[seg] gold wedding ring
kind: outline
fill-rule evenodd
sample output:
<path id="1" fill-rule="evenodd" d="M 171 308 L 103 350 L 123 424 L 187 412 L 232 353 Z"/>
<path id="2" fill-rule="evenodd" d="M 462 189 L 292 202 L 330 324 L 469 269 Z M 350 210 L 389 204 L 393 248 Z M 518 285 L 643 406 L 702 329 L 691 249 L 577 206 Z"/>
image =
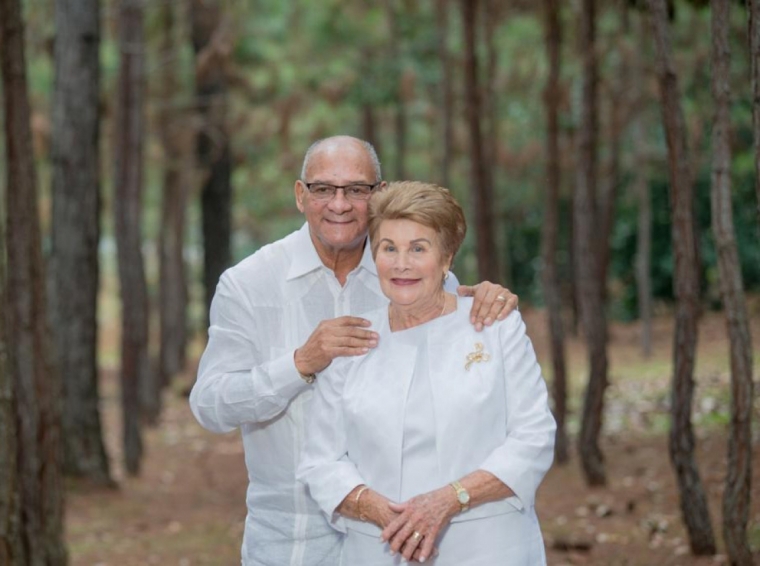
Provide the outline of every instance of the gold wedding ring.
<path id="1" fill-rule="evenodd" d="M 412 539 L 417 542 L 418 542 L 424 537 L 417 531 L 415 531 L 412 535 Z"/>
<path id="2" fill-rule="evenodd" d="M 498 295 L 495 300 L 500 301 L 506 302 L 507 300 L 507 298 L 506 297 L 502 295 Z"/>

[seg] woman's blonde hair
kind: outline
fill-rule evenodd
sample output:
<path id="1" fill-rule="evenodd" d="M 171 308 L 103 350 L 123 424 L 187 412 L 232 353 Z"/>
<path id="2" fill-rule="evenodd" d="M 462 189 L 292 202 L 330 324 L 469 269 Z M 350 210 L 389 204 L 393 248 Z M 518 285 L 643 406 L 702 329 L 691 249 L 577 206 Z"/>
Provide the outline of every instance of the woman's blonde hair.
<path id="1" fill-rule="evenodd" d="M 380 224 L 386 220 L 410 220 L 435 230 L 438 236 L 438 241 L 444 257 L 454 257 L 464 239 L 466 232 L 466 222 L 464 213 L 461 207 L 447 189 L 434 184 L 413 181 L 391 182 L 386 188 L 374 194 L 369 203 L 369 233 L 373 257 L 375 257 L 378 249 L 377 234 Z"/>

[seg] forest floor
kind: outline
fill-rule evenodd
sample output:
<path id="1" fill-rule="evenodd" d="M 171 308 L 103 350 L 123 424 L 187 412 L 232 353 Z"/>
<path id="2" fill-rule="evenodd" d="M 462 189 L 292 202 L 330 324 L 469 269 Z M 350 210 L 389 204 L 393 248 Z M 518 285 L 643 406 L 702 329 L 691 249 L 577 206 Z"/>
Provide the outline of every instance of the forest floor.
<path id="1" fill-rule="evenodd" d="M 652 566 L 703 566 L 727 563 L 722 544 L 721 505 L 726 466 L 729 391 L 728 345 L 723 314 L 711 312 L 702 317 L 697 358 L 694 416 L 698 446 L 697 457 L 720 553 L 713 557 L 692 557 L 679 510 L 678 496 L 667 448 L 669 385 L 671 371 L 672 319 L 667 312 L 655 318 L 652 356 L 646 360 L 640 353 L 638 324 L 613 324 L 610 330 L 610 386 L 606 399 L 605 425 L 602 446 L 607 464 L 608 486 L 592 489 L 585 485 L 576 453 L 566 466 L 553 466 L 538 492 L 537 507 L 545 537 L 549 565 Z M 126 477 L 121 462 L 117 372 L 113 369 L 102 371 L 102 406 L 107 444 L 117 489 L 97 489 L 69 482 L 66 505 L 66 526 L 71 566 L 238 565 L 245 510 L 246 473 L 239 434 L 213 435 L 200 428 L 190 412 L 185 394 L 193 379 L 193 370 L 179 377 L 164 398 L 165 405 L 160 424 L 144 433 L 145 456 L 139 477 Z M 755 440 L 749 534 L 757 561 L 760 565 L 760 403 L 758 394 L 754 406 Z M 572 384 L 570 434 L 576 438 L 585 373 L 584 348 L 579 338 L 569 338 L 567 348 Z M 546 327 L 542 311 L 525 308 L 523 314 L 546 375 L 550 373 L 546 348 Z M 760 300 L 752 302 L 755 376 L 760 374 Z M 106 341 L 118 344 L 118 336 L 107 336 Z"/>

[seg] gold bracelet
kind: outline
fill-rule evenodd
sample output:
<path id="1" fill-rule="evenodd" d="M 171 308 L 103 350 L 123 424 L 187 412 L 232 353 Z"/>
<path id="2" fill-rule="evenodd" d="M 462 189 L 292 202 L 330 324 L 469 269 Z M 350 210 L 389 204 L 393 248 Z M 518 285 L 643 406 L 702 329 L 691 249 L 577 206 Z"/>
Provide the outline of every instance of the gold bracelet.
<path id="1" fill-rule="evenodd" d="M 366 522 L 367 519 L 365 515 L 361 512 L 360 507 L 360 499 L 364 492 L 370 488 L 365 485 L 360 488 L 355 498 L 355 507 L 361 521 Z"/>

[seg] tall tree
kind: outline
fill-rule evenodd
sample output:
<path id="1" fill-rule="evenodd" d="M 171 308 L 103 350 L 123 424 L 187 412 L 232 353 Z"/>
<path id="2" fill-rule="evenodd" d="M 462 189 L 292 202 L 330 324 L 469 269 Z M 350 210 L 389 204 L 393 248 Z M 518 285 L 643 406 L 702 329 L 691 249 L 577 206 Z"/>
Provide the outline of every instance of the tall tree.
<path id="1" fill-rule="evenodd" d="M 60 381 L 51 367 L 40 228 L 37 204 L 37 191 L 31 131 L 24 42 L 24 27 L 20 0 L 0 0 L 0 72 L 2 76 L 7 177 L 5 226 L 7 231 L 7 287 L 2 316 L 7 329 L 8 371 L 13 381 L 12 390 L 15 395 L 17 463 L 15 475 L 18 491 L 9 495 L 11 507 L 19 502 L 21 546 L 14 532 L 16 516 L 12 507 L 10 521 L 0 519 L 4 525 L 10 523 L 11 537 L 6 541 L 4 532 L 2 553 L 11 554 L 11 563 L 53 566 L 66 565 L 67 558 L 63 537 L 62 449 L 60 439 Z"/>
<path id="2" fill-rule="evenodd" d="M 730 0 L 711 0 L 712 57 L 712 94 L 714 102 L 714 113 L 712 135 L 712 163 L 711 218 L 717 253 L 719 279 L 730 344 L 731 386 L 731 417 L 728 448 L 728 461 L 726 487 L 723 496 L 723 533 L 730 562 L 738 566 L 749 566 L 753 561 L 747 538 L 747 527 L 751 496 L 752 462 L 752 433 L 751 429 L 753 390 L 752 346 L 733 222 L 731 191 L 730 98 L 730 48 L 729 44 L 730 14 Z"/>
<path id="3" fill-rule="evenodd" d="M 8 363 L 8 337 L 5 316 L 0 316 L 0 564 L 12 564 L 20 561 L 23 551 L 20 529 L 21 513 L 19 503 L 19 480 L 17 470 L 17 444 L 16 409 L 13 382 Z M 0 195 L 0 304 L 6 313 L 9 307 L 7 300 L 6 239 L 5 224 L 4 190 Z"/>
<path id="4" fill-rule="evenodd" d="M 479 280 L 488 280 L 493 281 L 498 279 L 498 266 L 494 236 L 493 206 L 494 202 L 491 187 L 488 182 L 484 141 L 481 128 L 481 98 L 478 77 L 478 62 L 476 46 L 476 25 L 479 2 L 475 0 L 460 0 L 464 33 L 465 51 L 464 74 L 467 114 L 470 138 L 471 182 L 471 190 L 474 206 Z"/>
<path id="5" fill-rule="evenodd" d="M 748 0 L 749 16 L 749 44 L 752 91 L 752 98 L 753 102 L 752 106 L 755 159 L 755 185 L 758 222 L 760 223 L 760 0 Z"/>
<path id="6" fill-rule="evenodd" d="M 110 484 L 109 462 L 103 442 L 99 409 L 97 346 L 97 298 L 99 278 L 98 249 L 100 230 L 99 88 L 100 0 L 58 0 L 55 4 L 56 39 L 55 44 L 55 88 L 53 97 L 52 166 L 52 189 L 53 197 L 51 270 L 52 274 L 51 315 L 54 331 L 56 358 L 64 386 L 64 406 L 62 418 L 66 473 L 87 478 L 96 484 Z"/>
<path id="7" fill-rule="evenodd" d="M 122 310 L 121 367 L 124 449 L 125 462 L 128 473 L 134 475 L 138 474 L 142 455 L 141 416 L 145 410 L 143 392 L 149 389 L 150 377 L 150 365 L 148 349 L 148 301 L 141 245 L 141 199 L 143 176 L 143 144 L 144 48 L 143 25 L 143 0 L 120 0 L 118 17 L 120 58 L 115 123 L 115 186 L 114 209 Z"/>
<path id="8" fill-rule="evenodd" d="M 443 187 L 449 187 L 450 183 L 451 165 L 453 158 L 453 90 L 452 71 L 448 46 L 449 28 L 449 0 L 436 0 L 435 6 L 436 14 L 436 38 L 438 58 L 441 70 L 441 80 L 438 91 L 440 93 L 439 108 L 441 119 L 441 141 L 440 181 Z"/>
<path id="9" fill-rule="evenodd" d="M 640 342 L 643 355 L 648 358 L 651 354 L 652 348 L 652 283 L 651 279 L 652 217 L 651 197 L 647 172 L 646 142 L 642 122 L 643 117 L 639 116 L 632 125 L 632 133 L 634 150 L 635 174 L 633 191 L 638 204 L 637 229 L 637 238 L 635 262 L 635 273 L 637 292 L 638 311 L 641 328 Z"/>
<path id="10" fill-rule="evenodd" d="M 647 118 L 645 107 L 645 91 L 644 87 L 646 78 L 644 58 L 638 49 L 632 49 L 631 77 L 630 82 L 634 113 L 631 126 L 634 169 L 633 191 L 637 204 L 638 212 L 637 217 L 636 250 L 634 270 L 636 282 L 638 313 L 641 327 L 640 340 L 643 355 L 648 358 L 651 354 L 652 344 L 652 278 L 651 274 L 652 250 L 652 212 L 648 166 L 648 154 L 644 123 Z M 631 25 L 635 26 L 638 38 L 646 35 L 645 17 L 637 17 Z"/>
<path id="11" fill-rule="evenodd" d="M 192 132 L 188 126 L 187 111 L 181 106 L 179 54 L 177 39 L 176 12 L 178 6 L 170 1 L 160 6 L 162 36 L 159 57 L 162 69 L 160 90 L 162 103 L 159 119 L 159 126 L 164 152 L 164 169 L 162 209 L 162 220 L 160 232 L 160 343 L 159 366 L 162 385 L 166 385 L 171 377 L 183 369 L 186 361 L 188 291 L 186 281 L 184 255 L 185 210 L 191 182 L 188 174 L 191 170 L 187 162 L 191 153 L 187 149 L 185 140 L 192 139 Z"/>
<path id="12" fill-rule="evenodd" d="M 543 6 L 546 25 L 545 38 L 549 70 L 544 96 L 547 120 L 546 151 L 547 163 L 546 197 L 542 230 L 543 288 L 548 326 L 550 331 L 550 346 L 553 374 L 553 390 L 554 414 L 557 424 L 555 451 L 558 463 L 565 463 L 568 459 L 568 442 L 566 429 L 567 397 L 566 363 L 562 317 L 562 306 L 557 269 L 557 256 L 559 221 L 559 196 L 561 172 L 560 167 L 559 132 L 560 78 L 562 33 L 559 0 L 543 0 Z"/>
<path id="13" fill-rule="evenodd" d="M 402 41 L 403 34 L 400 24 L 395 0 L 385 0 L 386 11 L 388 22 L 388 55 L 394 70 L 394 76 L 396 83 L 396 92 L 394 98 L 394 106 L 395 168 L 394 172 L 395 178 L 401 180 L 406 179 L 406 169 L 407 121 L 407 116 L 404 68 L 401 51 L 399 47 Z"/>
<path id="14" fill-rule="evenodd" d="M 677 72 L 673 61 L 666 0 L 647 0 L 654 37 L 657 57 L 657 72 L 660 91 L 662 116 L 667 144 L 672 218 L 672 243 L 675 267 L 673 281 L 676 304 L 676 324 L 674 340 L 674 372 L 672 386 L 671 411 L 672 424 L 669 441 L 669 450 L 679 488 L 681 509 L 693 554 L 712 555 L 716 549 L 706 497 L 694 456 L 695 443 L 691 417 L 694 383 L 693 378 L 699 308 L 699 291 L 697 245 L 693 211 L 694 195 Z"/>
<path id="15" fill-rule="evenodd" d="M 203 174 L 201 194 L 202 226 L 204 249 L 204 284 L 207 313 L 220 276 L 231 263 L 232 158 L 227 120 L 228 93 L 229 87 L 226 69 L 231 47 L 219 0 L 191 0 L 192 41 L 195 54 L 195 68 L 197 105 L 202 122 L 197 141 L 197 163 Z"/>
<path id="16" fill-rule="evenodd" d="M 577 179 L 574 200 L 574 241 L 576 269 L 575 273 L 582 328 L 586 339 L 589 361 L 589 377 L 585 395 L 579 445 L 579 451 L 584 474 L 589 485 L 604 485 L 606 481 L 603 455 L 598 443 L 602 426 L 604 394 L 608 383 L 607 328 L 603 300 L 603 282 L 599 276 L 598 239 L 598 213 L 596 199 L 597 168 L 598 108 L 598 69 L 596 49 L 596 0 L 582 0 L 579 49 L 583 64 L 582 85 L 582 105 L 579 137 Z"/>

